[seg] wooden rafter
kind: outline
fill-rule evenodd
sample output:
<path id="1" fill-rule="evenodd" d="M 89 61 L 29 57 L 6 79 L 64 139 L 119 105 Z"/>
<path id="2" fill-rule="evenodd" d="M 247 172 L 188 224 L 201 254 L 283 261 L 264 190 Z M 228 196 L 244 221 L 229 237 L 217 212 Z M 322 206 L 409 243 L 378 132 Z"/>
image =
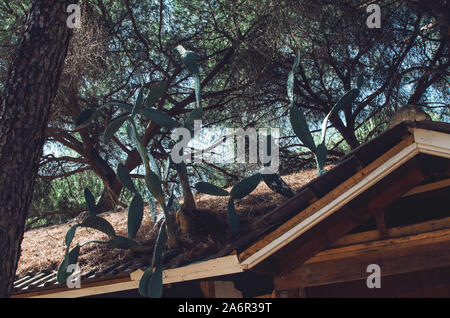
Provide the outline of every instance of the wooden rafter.
<path id="1" fill-rule="evenodd" d="M 435 190 L 443 188 L 450 187 L 450 179 L 446 179 L 442 180 L 427 184 L 418 186 L 410 190 L 402 196 L 405 197 L 418 194 Z"/>
<path id="2" fill-rule="evenodd" d="M 450 228 L 450 217 L 441 219 L 428 221 L 410 225 L 405 225 L 387 229 L 388 237 L 393 238 L 434 231 L 443 229 Z M 351 245 L 361 243 L 375 241 L 381 239 L 380 234 L 378 230 L 369 231 L 345 235 L 333 243 L 332 246 L 333 248 Z"/>

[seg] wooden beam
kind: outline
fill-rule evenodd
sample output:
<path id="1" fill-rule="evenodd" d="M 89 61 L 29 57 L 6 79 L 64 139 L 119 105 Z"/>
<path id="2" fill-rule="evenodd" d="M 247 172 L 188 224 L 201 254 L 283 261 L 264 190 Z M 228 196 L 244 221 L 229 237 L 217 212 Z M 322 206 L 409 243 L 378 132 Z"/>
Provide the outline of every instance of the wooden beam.
<path id="1" fill-rule="evenodd" d="M 355 280 L 366 279 L 369 275 L 366 271 L 368 264 L 378 264 L 381 269 L 381 275 L 386 276 L 441 267 L 450 265 L 450 229 L 436 231 L 409 236 L 347 246 L 324 251 L 311 258 L 287 275 L 276 278 L 274 282 L 276 290 L 284 290 L 292 288 L 325 285 Z"/>
<path id="2" fill-rule="evenodd" d="M 380 236 L 380 238 L 387 238 L 388 236 L 388 234 L 385 219 L 385 214 L 383 210 L 379 211 L 375 214 L 377 228 Z"/>
<path id="3" fill-rule="evenodd" d="M 450 179 L 445 179 L 439 181 L 418 186 L 410 190 L 402 196 L 405 197 L 418 194 L 435 190 L 443 188 L 448 187 L 450 186 Z"/>
<path id="4" fill-rule="evenodd" d="M 215 292 L 214 285 L 215 285 L 214 281 L 201 281 L 200 283 L 200 287 L 205 298 L 215 298 Z"/>
<path id="5" fill-rule="evenodd" d="M 450 217 L 440 219 L 432 220 L 411 225 L 406 225 L 387 229 L 388 237 L 392 238 L 416 234 L 450 228 Z M 330 247 L 338 247 L 367 242 L 374 241 L 381 239 L 380 234 L 378 230 L 373 230 L 364 232 L 345 235 L 333 243 Z"/>
<path id="6" fill-rule="evenodd" d="M 355 174 L 319 200 L 312 204 L 275 230 L 259 240 L 239 255 L 242 263 L 250 268 L 277 251 L 299 236 L 304 232 L 322 220 L 341 208 L 348 202 L 376 183 L 418 153 L 417 147 L 413 142 L 412 136 L 410 135 L 366 167 Z"/>

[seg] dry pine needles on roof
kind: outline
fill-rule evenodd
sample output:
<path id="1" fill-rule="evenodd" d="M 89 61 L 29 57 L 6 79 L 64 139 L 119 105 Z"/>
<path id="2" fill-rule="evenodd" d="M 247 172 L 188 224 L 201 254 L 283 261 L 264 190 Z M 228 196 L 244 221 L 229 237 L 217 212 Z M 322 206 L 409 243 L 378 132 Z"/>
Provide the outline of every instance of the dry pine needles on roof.
<path id="1" fill-rule="evenodd" d="M 56 270 L 64 256 L 65 247 L 64 238 L 68 229 L 80 221 L 76 218 L 64 224 L 35 229 L 25 232 L 22 244 L 22 250 L 16 274 L 19 278 L 27 273 L 33 273 Z M 203 194 L 196 194 L 197 207 L 202 216 L 209 214 L 217 219 L 219 223 L 223 225 L 224 230 L 217 233 L 221 237 L 206 235 L 199 241 L 195 241 L 195 247 L 186 247 L 182 255 L 182 263 L 190 262 L 212 255 L 227 244 L 233 238 L 226 234 L 226 221 L 227 199 Z M 241 235 L 245 233 L 248 224 L 273 209 L 286 200 L 284 197 L 270 190 L 264 183 L 260 183 L 258 187 L 248 196 L 236 202 L 236 209 L 241 218 L 243 226 Z M 100 270 L 115 262 L 125 262 L 137 256 L 128 250 L 121 250 L 102 245 L 85 245 L 80 254 L 79 263 L 83 272 L 95 269 Z M 147 207 L 145 207 L 143 222 L 136 239 L 145 245 L 152 246 L 157 234 L 157 228 L 151 218 Z M 289 175 L 282 176 L 286 183 L 295 191 L 317 177 L 317 172 L 314 168 Z M 119 235 L 127 236 L 127 209 L 122 211 L 105 213 L 101 215 L 111 223 Z M 80 244 L 85 241 L 107 239 L 106 235 L 98 231 L 87 228 L 79 228 L 72 244 Z"/>

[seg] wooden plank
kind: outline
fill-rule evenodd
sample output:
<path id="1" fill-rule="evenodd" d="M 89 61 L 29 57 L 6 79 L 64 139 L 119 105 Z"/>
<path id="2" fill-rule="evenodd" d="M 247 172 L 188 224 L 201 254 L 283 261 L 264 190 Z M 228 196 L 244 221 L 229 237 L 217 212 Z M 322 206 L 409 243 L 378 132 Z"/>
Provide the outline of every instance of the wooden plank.
<path id="1" fill-rule="evenodd" d="M 442 157 L 446 158 L 450 158 L 450 135 L 446 133 L 427 130 L 419 128 L 414 128 L 413 132 L 414 134 L 414 138 L 418 146 L 420 152 L 428 154 Z"/>
<path id="2" fill-rule="evenodd" d="M 314 224 L 315 219 L 319 217 L 319 211 L 321 220 L 322 219 L 342 207 L 347 202 L 398 167 L 402 163 L 417 154 L 417 149 L 413 141 L 412 136 L 409 136 L 369 165 L 344 182 L 319 200 L 312 204 L 279 227 L 259 240 L 239 255 L 239 259 L 243 260 L 243 264 L 249 264 L 255 261 L 252 259 L 262 257 L 256 253 L 269 255 L 275 251 L 275 246 L 281 247 L 287 244 L 292 237 L 289 232 L 293 230 L 297 236 L 302 233 L 298 233 L 296 227 L 303 227 L 306 231 L 307 227 L 305 223 L 309 223 L 309 227 Z M 366 182 L 361 182 L 367 178 Z M 252 255 L 256 255 L 251 259 Z M 351 193 L 346 194 L 351 190 Z"/>
<path id="3" fill-rule="evenodd" d="M 164 270 L 163 273 L 163 283 L 165 284 L 186 281 L 231 274 L 243 272 L 243 268 L 239 262 L 236 254 L 213 259 L 177 268 Z"/>
<path id="4" fill-rule="evenodd" d="M 403 197 L 405 197 L 418 194 L 435 190 L 443 188 L 448 187 L 450 186 L 450 179 L 444 179 L 446 180 L 441 180 L 436 182 L 430 183 L 423 185 L 418 186 L 412 189 L 403 195 Z"/>
<path id="5" fill-rule="evenodd" d="M 444 229 L 446 228 L 450 228 L 450 217 L 440 219 L 432 220 L 411 225 L 406 225 L 387 229 L 388 237 L 392 238 L 427 232 Z M 333 243 L 330 247 L 337 247 L 378 240 L 381 238 L 378 230 L 373 230 L 364 232 L 345 235 Z"/>
<path id="6" fill-rule="evenodd" d="M 276 278 L 274 282 L 276 290 L 283 290 L 291 288 L 325 285 L 355 280 L 366 279 L 369 275 L 366 271 L 368 264 L 378 264 L 381 269 L 381 275 L 386 276 L 441 267 L 450 265 L 450 229 L 436 231 L 409 236 L 353 245 L 334 249 L 323 252 L 310 259 L 287 275 Z"/>

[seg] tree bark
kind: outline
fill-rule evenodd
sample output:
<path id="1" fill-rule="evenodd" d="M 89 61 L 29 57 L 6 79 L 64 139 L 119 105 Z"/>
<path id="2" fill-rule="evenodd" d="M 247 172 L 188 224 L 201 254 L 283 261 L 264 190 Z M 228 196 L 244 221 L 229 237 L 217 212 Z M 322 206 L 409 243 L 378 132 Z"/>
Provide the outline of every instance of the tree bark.
<path id="1" fill-rule="evenodd" d="M 75 0 L 35 0 L 32 5 L 23 36 L 16 49 L 5 86 L 5 92 L 3 102 L 0 108 L 0 261 L 0 297 L 7 297 L 11 292 L 16 269 L 20 254 L 20 250 L 27 213 L 31 201 L 34 184 L 45 139 L 45 132 L 48 123 L 51 105 L 55 97 L 69 42 L 72 33 L 66 24 L 67 16 L 66 9 L 69 4 L 77 4 Z"/>

